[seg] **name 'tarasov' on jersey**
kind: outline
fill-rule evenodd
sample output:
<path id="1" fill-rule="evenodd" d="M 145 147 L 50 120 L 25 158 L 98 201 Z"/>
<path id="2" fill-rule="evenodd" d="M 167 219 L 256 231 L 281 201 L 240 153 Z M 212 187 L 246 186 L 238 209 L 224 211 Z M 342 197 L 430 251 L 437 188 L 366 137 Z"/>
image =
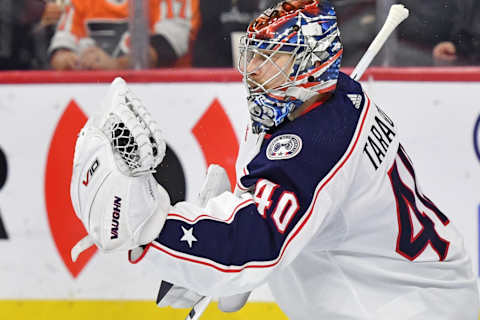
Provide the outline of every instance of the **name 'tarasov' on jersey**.
<path id="1" fill-rule="evenodd" d="M 204 209 L 183 201 L 171 209 L 166 223 L 158 238 L 148 247 L 146 256 L 154 261 L 165 280 L 209 296 L 226 296 L 251 290 L 267 282 L 280 306 L 290 319 L 327 319 L 334 315 L 336 319 L 397 319 L 476 319 L 478 308 L 478 294 L 470 260 L 466 254 L 461 236 L 447 217 L 420 189 L 412 164 L 400 143 L 396 126 L 366 95 L 358 83 L 340 73 L 336 91 L 330 99 L 292 122 L 284 123 L 268 135 L 255 135 L 249 132 L 242 143 L 237 161 L 237 187 L 234 193 L 227 192 L 210 200 Z"/>

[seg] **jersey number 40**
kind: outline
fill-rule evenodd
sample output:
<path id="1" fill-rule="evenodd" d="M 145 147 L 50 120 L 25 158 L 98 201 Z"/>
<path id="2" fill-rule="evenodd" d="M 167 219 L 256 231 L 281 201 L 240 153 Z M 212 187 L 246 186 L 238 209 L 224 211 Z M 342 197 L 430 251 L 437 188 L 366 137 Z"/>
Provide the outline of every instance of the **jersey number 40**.
<path id="1" fill-rule="evenodd" d="M 437 254 L 442 262 L 447 256 L 449 245 L 448 241 L 439 236 L 432 218 L 426 213 L 434 214 L 443 225 L 448 225 L 449 219 L 436 207 L 434 203 L 419 191 L 416 181 L 415 173 L 412 165 L 402 146 L 400 145 L 396 159 L 393 165 L 389 171 L 389 176 L 396 201 L 399 232 L 397 240 L 396 252 L 408 259 L 413 261 L 430 245 Z M 414 228 L 414 220 L 420 224 L 420 230 L 416 235 Z M 426 210 L 422 211 L 419 208 L 420 202 Z"/>
<path id="2" fill-rule="evenodd" d="M 299 209 L 298 199 L 294 193 L 287 191 L 283 191 L 279 198 L 271 216 L 276 228 L 280 234 L 284 234 L 288 226 Z M 280 186 L 265 179 L 261 179 L 257 182 L 254 195 L 254 199 L 259 213 L 265 219 L 267 216 L 267 212 L 270 208 L 272 204 L 272 198 L 274 191 Z"/>

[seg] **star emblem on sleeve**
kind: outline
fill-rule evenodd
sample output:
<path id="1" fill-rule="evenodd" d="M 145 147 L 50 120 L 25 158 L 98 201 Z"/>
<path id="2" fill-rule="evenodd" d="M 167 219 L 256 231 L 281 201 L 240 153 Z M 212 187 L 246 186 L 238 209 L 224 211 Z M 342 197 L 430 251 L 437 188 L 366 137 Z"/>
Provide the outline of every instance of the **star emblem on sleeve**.
<path id="1" fill-rule="evenodd" d="M 188 244 L 189 248 L 192 248 L 193 242 L 198 241 L 194 236 L 193 233 L 193 227 L 192 227 L 189 229 L 187 229 L 182 226 L 181 226 L 183 233 L 183 235 L 180 241 L 186 241 Z"/>

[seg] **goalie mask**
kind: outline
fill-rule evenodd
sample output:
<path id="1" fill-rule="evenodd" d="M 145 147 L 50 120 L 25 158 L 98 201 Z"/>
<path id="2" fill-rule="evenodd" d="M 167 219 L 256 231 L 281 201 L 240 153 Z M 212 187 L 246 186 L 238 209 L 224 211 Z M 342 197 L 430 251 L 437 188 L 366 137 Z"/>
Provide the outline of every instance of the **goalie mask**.
<path id="1" fill-rule="evenodd" d="M 246 35 L 241 40 L 241 55 L 238 66 L 248 91 L 248 102 L 252 123 L 253 132 L 267 131 L 283 122 L 288 115 L 296 108 L 311 98 L 319 94 L 335 90 L 343 51 L 334 8 L 327 2 L 322 2 L 318 0 L 291 0 L 281 2 L 275 7 L 268 9 L 249 25 Z M 266 68 L 270 72 L 263 72 Z"/>

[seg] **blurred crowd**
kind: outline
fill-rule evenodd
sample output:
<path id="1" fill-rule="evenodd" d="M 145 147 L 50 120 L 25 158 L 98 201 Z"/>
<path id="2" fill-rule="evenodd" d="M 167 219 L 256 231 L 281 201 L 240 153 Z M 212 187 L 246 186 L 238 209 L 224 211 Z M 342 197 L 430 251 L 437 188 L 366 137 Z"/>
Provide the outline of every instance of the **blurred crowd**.
<path id="1" fill-rule="evenodd" d="M 26 70 L 37 69 L 74 70 L 93 70 L 176 67 L 234 67 L 238 54 L 237 45 L 240 37 L 252 19 L 265 9 L 280 0 L 65 0 L 0 0 L 0 70 Z M 385 66 L 452 66 L 480 64 L 480 0 L 439 0 L 435 1 L 401 0 L 410 11 L 410 17 L 400 25 L 373 64 Z M 391 1 L 387 0 L 329 0 L 335 5 L 344 48 L 343 67 L 354 66 L 363 54 L 383 23 Z M 138 65 L 139 53 L 144 55 L 146 64 Z"/>

